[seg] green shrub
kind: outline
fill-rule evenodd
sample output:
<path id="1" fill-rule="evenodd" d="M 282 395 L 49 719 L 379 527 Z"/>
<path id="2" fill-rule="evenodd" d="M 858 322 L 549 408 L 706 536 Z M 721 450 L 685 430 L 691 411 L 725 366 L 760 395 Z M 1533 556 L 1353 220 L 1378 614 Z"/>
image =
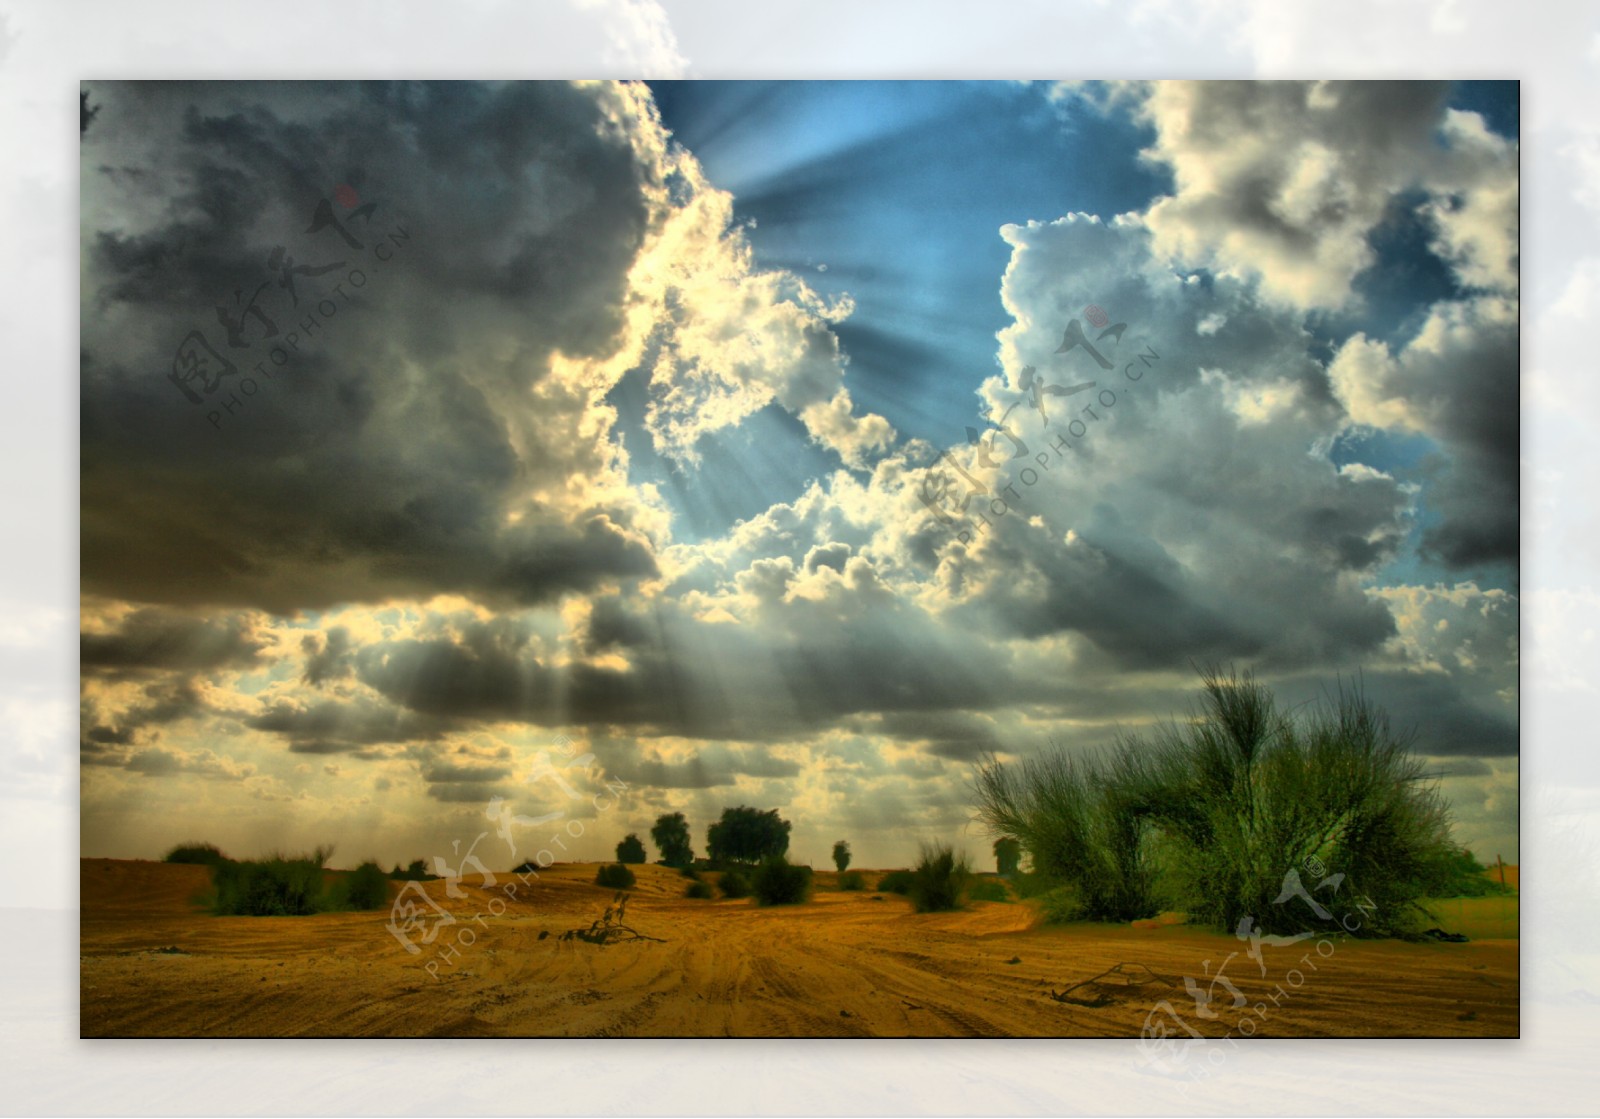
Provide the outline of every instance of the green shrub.
<path id="1" fill-rule="evenodd" d="M 1004 882 L 996 878 L 974 876 L 967 889 L 967 900 L 972 901 L 1008 902 L 1012 900 Z"/>
<path id="2" fill-rule="evenodd" d="M 329 894 L 330 909 L 373 910 L 386 907 L 389 902 L 389 879 L 377 864 L 369 861 L 362 864 L 355 870 L 340 876 L 330 888 Z"/>
<path id="3" fill-rule="evenodd" d="M 898 894 L 903 896 L 909 893 L 912 881 L 912 871 L 903 869 L 892 871 L 882 877 L 877 886 L 878 891 Z"/>
<path id="4" fill-rule="evenodd" d="M 163 861 L 168 863 L 214 867 L 229 860 L 214 844 L 200 842 L 191 842 L 178 845 L 165 855 Z"/>
<path id="5" fill-rule="evenodd" d="M 907 893 L 918 913 L 955 910 L 963 905 L 966 890 L 971 877 L 971 871 L 965 854 L 958 854 L 947 844 L 923 845 L 918 865 L 911 871 L 911 879 Z"/>
<path id="6" fill-rule="evenodd" d="M 1051 924 L 1062 924 L 1080 921 L 1085 919 L 1084 909 L 1072 891 L 1068 887 L 1058 886 L 1039 894 L 1033 900 L 1038 906 L 1045 921 Z"/>
<path id="7" fill-rule="evenodd" d="M 617 844 L 616 849 L 617 862 L 625 864 L 643 864 L 647 858 L 646 850 L 642 841 L 636 834 L 631 833 Z"/>
<path id="8" fill-rule="evenodd" d="M 632 871 L 626 866 L 620 863 L 602 865 L 599 869 L 595 881 L 597 885 L 613 889 L 627 889 L 635 886 L 636 878 Z"/>
<path id="9" fill-rule="evenodd" d="M 759 904 L 765 906 L 799 904 L 808 900 L 811 887 L 811 868 L 790 863 L 780 855 L 764 859 L 757 868 L 752 883 L 752 890 Z"/>
<path id="10" fill-rule="evenodd" d="M 269 916 L 292 916 L 314 914 L 330 905 L 324 889 L 322 868 L 332 849 L 318 848 L 308 855 L 290 857 L 275 852 L 258 861 L 224 862 L 212 868 L 216 912 L 220 915 Z"/>
<path id="11" fill-rule="evenodd" d="M 842 891 L 861 891 L 865 889 L 865 879 L 860 871 L 845 871 L 838 876 L 838 889 Z"/>
<path id="12" fill-rule="evenodd" d="M 737 899 L 750 896 L 751 886 L 748 880 L 737 870 L 730 869 L 719 873 L 718 888 L 724 897 Z"/>
<path id="13" fill-rule="evenodd" d="M 426 865 L 424 859 L 413 859 L 407 868 L 402 870 L 398 865 L 390 873 L 389 877 L 394 880 L 407 881 L 427 881 L 436 880 L 437 877 L 426 870 Z"/>
<path id="14" fill-rule="evenodd" d="M 992 834 L 1016 836 L 1030 856 L 1035 870 L 1067 887 L 1083 919 L 1121 921 L 1151 916 L 1167 905 L 1230 932 L 1248 916 L 1264 934 L 1299 933 L 1311 915 L 1304 903 L 1279 904 L 1292 874 L 1306 873 L 1302 890 L 1315 889 L 1309 866 L 1346 876 L 1343 889 L 1363 902 L 1363 935 L 1403 934 L 1418 915 L 1418 903 L 1452 856 L 1448 815 L 1437 787 L 1382 712 L 1355 689 L 1292 716 L 1279 711 L 1271 693 L 1251 677 L 1204 672 L 1201 709 L 1192 721 L 1170 725 L 1148 737 L 1123 736 L 1116 750 L 1094 759 L 1057 752 L 1007 767 L 991 757 L 979 765 L 974 784 L 979 814 Z"/>
<path id="15" fill-rule="evenodd" d="M 714 897 L 711 885 L 702 881 L 696 880 L 689 883 L 685 894 L 686 898 L 708 900 Z"/>

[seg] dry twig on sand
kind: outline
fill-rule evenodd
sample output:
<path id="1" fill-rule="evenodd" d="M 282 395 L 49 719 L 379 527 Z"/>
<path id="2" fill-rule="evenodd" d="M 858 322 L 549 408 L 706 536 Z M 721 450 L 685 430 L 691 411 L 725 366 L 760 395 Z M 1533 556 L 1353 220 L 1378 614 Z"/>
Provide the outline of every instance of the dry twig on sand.
<path id="1" fill-rule="evenodd" d="M 571 929 L 561 935 L 563 941 L 577 939 L 604 947 L 608 944 L 633 940 L 641 940 L 665 943 L 664 939 L 645 935 L 624 924 L 628 895 L 619 891 L 600 917 L 585 928 Z"/>
<path id="2" fill-rule="evenodd" d="M 1173 981 L 1157 974 L 1144 964 L 1122 962 L 1061 992 L 1049 991 L 1053 1000 L 1094 1008 L 1101 1007 L 1124 1001 L 1133 993 L 1133 989 L 1156 983 L 1171 986 Z"/>

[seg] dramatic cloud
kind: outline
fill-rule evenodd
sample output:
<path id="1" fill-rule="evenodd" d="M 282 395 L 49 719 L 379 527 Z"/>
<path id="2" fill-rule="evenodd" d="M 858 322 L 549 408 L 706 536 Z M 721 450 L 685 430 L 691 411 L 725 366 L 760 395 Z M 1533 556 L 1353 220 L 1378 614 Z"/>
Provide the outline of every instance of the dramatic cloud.
<path id="1" fill-rule="evenodd" d="M 1514 803 L 1517 732 L 1517 147 L 1432 83 L 1173 83 L 1055 91 L 1153 136 L 1143 161 L 1171 172 L 1171 185 L 1123 213 L 1027 212 L 994 229 L 997 264 L 982 279 L 1004 315 L 991 366 L 939 404 L 901 399 L 851 366 L 863 351 L 916 361 L 935 351 L 928 324 L 906 311 L 907 333 L 841 323 L 873 310 L 845 284 L 758 262 L 748 218 L 663 125 L 648 88 L 624 83 L 368 85 L 97 84 L 99 117 L 83 139 L 82 755 L 86 837 L 154 836 L 133 817 L 172 805 L 244 842 L 348 841 L 388 861 L 553 819 L 607 821 L 574 838 L 573 855 L 593 858 L 661 812 L 685 810 L 697 830 L 734 803 L 783 809 L 805 858 L 849 834 L 863 863 L 902 861 L 919 838 L 965 834 L 968 763 L 987 752 L 1090 751 L 1187 709 L 1199 665 L 1252 667 L 1296 705 L 1356 683 L 1386 708 L 1467 807 L 1463 833 L 1498 842 Z M 1400 225 L 1444 281 L 1411 304 L 1374 307 L 1375 231 Z M 653 6 L 633 3 L 633 51 L 672 65 L 676 48 L 651 36 Z M 729 491 L 749 504 L 688 518 L 672 490 Z M 911 438 L 927 407 L 949 440 Z M 915 211 L 916 240 L 942 218 Z"/>

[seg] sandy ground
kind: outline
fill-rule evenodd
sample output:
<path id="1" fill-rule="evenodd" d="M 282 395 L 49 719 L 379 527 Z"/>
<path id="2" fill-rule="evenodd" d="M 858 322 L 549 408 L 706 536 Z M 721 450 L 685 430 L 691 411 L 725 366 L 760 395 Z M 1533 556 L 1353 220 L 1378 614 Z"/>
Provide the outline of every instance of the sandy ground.
<path id="1" fill-rule="evenodd" d="M 1266 975 L 1233 936 L 1155 921 L 1129 926 L 1042 927 L 1026 904 L 976 903 L 961 913 L 918 915 L 900 896 L 837 892 L 825 873 L 810 905 L 764 909 L 746 901 L 684 899 L 685 880 L 665 868 L 641 866 L 627 912 L 629 926 L 664 942 L 634 941 L 602 947 L 558 937 L 601 916 L 613 893 L 591 884 L 594 866 L 558 864 L 505 900 L 506 874 L 492 887 L 462 884 L 463 899 L 448 898 L 443 881 L 424 884 L 428 897 L 456 920 L 414 956 L 387 930 L 388 912 L 289 918 L 222 918 L 208 914 L 193 901 L 209 884 L 205 868 L 116 860 L 81 860 L 80 1031 L 83 1037 L 222 1036 L 623 1036 L 800 1037 L 912 1036 L 1135 1037 L 1163 999 L 1194 1030 L 1210 1038 L 1339 1036 L 1516 1037 L 1519 1029 L 1518 941 L 1510 939 L 1455 944 L 1333 939 L 1263 949 Z M 1223 985 L 1212 986 L 1214 1021 L 1198 1015 L 1184 976 L 1207 988 L 1206 962 L 1230 979 L 1247 1003 L 1239 1009 Z M 1050 997 L 1121 963 L 1133 984 L 1113 977 L 1073 993 L 1090 1007 Z"/>

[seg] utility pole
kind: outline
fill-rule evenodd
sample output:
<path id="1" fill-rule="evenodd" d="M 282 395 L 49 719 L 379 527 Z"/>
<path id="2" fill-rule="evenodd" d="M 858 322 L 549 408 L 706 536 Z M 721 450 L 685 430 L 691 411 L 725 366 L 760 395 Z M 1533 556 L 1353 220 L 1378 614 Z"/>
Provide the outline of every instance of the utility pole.
<path id="1" fill-rule="evenodd" d="M 1498 852 L 1496 857 L 1500 883 L 1503 887 L 1505 883 L 1504 865 L 1500 855 Z"/>

